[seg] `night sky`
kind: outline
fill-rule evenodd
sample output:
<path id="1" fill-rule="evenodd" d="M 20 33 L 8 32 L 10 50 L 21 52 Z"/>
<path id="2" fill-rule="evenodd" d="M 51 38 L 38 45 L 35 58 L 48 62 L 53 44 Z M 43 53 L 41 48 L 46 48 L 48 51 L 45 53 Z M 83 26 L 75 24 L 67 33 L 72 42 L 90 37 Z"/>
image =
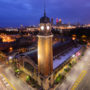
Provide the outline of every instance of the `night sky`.
<path id="1" fill-rule="evenodd" d="M 0 27 L 16 27 L 21 25 L 22 23 L 25 26 L 30 25 L 34 25 L 35 23 L 35 25 L 39 24 L 40 17 L 44 16 L 43 15 L 44 4 L 43 2 L 45 1 L 41 0 L 0 0 Z M 57 17 L 62 19 L 63 23 L 75 23 L 80 22 L 81 24 L 85 24 L 86 22 L 86 24 L 90 23 L 90 0 L 47 0 L 46 3 L 46 9 L 47 15 L 48 17 L 52 17 L 54 18 L 54 22 Z"/>

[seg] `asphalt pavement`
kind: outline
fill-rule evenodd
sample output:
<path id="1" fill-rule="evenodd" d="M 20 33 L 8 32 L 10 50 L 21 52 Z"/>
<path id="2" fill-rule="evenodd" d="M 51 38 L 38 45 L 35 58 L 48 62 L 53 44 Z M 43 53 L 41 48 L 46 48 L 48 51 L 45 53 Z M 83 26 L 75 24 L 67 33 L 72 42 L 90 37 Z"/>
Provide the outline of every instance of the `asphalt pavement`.
<path id="1" fill-rule="evenodd" d="M 85 54 L 81 59 L 71 70 L 67 75 L 66 78 L 63 83 L 56 88 L 55 90 L 90 90 L 90 48 L 88 48 L 85 53 Z M 13 87 L 17 90 L 31 90 L 29 86 L 21 80 L 15 76 L 13 70 L 9 67 L 6 66 L 2 64 L 0 64 L 0 74 L 3 74 L 7 79 L 7 80 L 11 85 L 11 87 Z M 5 90 L 5 88 L 2 83 L 0 79 L 0 90 Z"/>
<path id="2" fill-rule="evenodd" d="M 5 76 L 3 77 L 7 79 L 6 80 L 10 85 L 13 89 L 14 90 L 31 90 L 29 86 L 27 85 L 29 84 L 27 84 L 15 76 L 13 70 L 12 71 L 11 67 L 7 67 L 4 65 L 0 65 L 0 74 Z M 0 90 L 4 90 L 2 89 L 0 89 Z M 1 81 L 1 80 L 0 79 L 0 81 Z M 7 90 L 8 90 L 8 89 L 7 88 Z"/>
<path id="3" fill-rule="evenodd" d="M 77 90 L 90 90 L 90 49 L 88 49 L 88 53 L 87 51 L 85 58 L 84 56 L 85 61 L 84 59 L 85 65 L 84 66 L 87 72 L 85 76 L 76 89 Z"/>
<path id="4" fill-rule="evenodd" d="M 59 84 L 59 88 L 58 86 L 55 90 L 90 90 L 90 48 L 88 48 L 85 52 L 84 56 L 82 56 L 81 60 L 75 65 L 67 75 L 66 78 L 60 86 Z"/>

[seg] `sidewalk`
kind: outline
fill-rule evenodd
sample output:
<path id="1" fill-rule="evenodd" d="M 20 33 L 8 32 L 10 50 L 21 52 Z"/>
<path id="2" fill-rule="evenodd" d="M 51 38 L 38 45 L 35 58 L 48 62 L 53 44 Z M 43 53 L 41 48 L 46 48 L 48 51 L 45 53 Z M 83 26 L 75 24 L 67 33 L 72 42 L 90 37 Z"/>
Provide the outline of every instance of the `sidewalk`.
<path id="1" fill-rule="evenodd" d="M 31 90 L 37 90 L 31 87 L 31 86 L 26 83 L 26 79 L 27 75 L 28 74 L 22 73 L 19 77 L 23 82 L 27 84 L 30 89 Z"/>

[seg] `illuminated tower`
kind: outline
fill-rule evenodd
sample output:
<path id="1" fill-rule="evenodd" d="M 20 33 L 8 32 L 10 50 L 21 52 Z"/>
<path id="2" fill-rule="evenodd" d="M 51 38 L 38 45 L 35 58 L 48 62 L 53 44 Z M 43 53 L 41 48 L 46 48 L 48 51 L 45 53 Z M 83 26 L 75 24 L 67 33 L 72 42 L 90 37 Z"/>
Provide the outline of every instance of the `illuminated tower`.
<path id="1" fill-rule="evenodd" d="M 62 24 L 62 20 L 60 18 L 59 20 L 59 24 L 61 25 Z"/>
<path id="2" fill-rule="evenodd" d="M 56 25 L 58 25 L 59 21 L 57 17 L 56 20 Z"/>
<path id="3" fill-rule="evenodd" d="M 52 44 L 52 40 L 53 36 L 51 32 L 51 28 L 50 19 L 47 17 L 45 12 L 44 11 L 44 15 L 40 20 L 40 32 L 38 36 L 38 72 L 43 75 L 46 76 L 47 76 L 52 73 L 53 69 L 53 57 Z"/>

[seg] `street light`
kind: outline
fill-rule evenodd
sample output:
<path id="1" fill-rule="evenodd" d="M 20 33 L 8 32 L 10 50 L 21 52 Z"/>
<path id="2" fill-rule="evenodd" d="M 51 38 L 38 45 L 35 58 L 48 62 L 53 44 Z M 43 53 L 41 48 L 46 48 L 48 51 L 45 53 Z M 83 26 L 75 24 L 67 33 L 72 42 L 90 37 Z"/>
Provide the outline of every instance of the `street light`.
<path id="1" fill-rule="evenodd" d="M 11 56 L 9 56 L 9 60 L 10 60 L 14 57 Z"/>
<path id="2" fill-rule="evenodd" d="M 76 55 L 72 55 L 73 59 L 75 56 Z"/>

